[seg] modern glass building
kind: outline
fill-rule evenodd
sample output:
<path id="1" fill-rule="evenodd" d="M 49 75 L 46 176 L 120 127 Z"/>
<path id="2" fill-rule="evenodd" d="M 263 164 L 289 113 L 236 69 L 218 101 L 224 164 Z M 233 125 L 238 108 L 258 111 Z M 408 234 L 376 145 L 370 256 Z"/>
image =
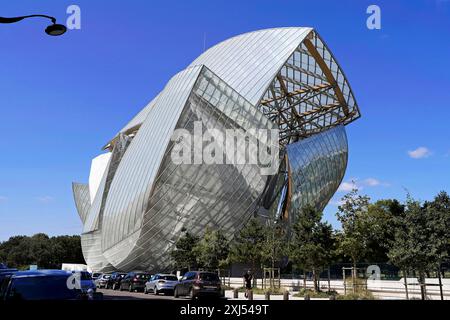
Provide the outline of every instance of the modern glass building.
<path id="1" fill-rule="evenodd" d="M 308 28 L 278 28 L 251 32 L 231 38 L 209 49 L 169 81 L 163 90 L 103 147 L 104 153 L 93 159 L 88 184 L 72 183 L 76 206 L 83 224 L 82 247 L 87 264 L 95 271 L 119 270 L 126 271 L 138 269 L 153 271 L 165 271 L 170 267 L 169 254 L 183 229 L 200 236 L 207 227 L 219 228 L 230 240 L 252 216 L 280 221 L 289 227 L 295 220 L 296 215 L 305 205 L 311 205 L 322 211 L 337 189 L 344 175 L 347 163 L 348 151 L 345 125 L 358 118 L 360 113 L 348 81 L 333 55 L 315 30 Z M 189 139 L 173 138 L 178 128 L 194 135 L 199 123 L 203 134 L 212 129 L 222 131 L 233 130 L 245 133 L 247 137 L 231 154 L 224 152 L 225 159 L 270 149 L 278 166 L 268 174 L 261 169 L 261 164 L 252 162 L 236 163 L 229 161 L 222 163 L 178 163 L 173 160 L 173 152 L 182 146 L 190 145 Z M 277 132 L 276 141 L 254 133 L 256 129 Z M 248 151 L 249 140 L 257 141 L 257 148 Z"/>

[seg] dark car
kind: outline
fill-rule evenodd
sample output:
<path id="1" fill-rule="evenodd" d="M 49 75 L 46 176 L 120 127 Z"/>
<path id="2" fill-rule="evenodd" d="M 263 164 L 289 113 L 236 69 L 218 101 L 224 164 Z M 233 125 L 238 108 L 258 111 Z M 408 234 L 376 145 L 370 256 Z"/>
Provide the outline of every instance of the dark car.
<path id="1" fill-rule="evenodd" d="M 89 293 L 83 292 L 76 285 L 72 285 L 71 278 L 73 274 L 62 270 L 36 270 L 34 271 L 20 271 L 8 276 L 8 281 L 3 283 L 2 288 L 3 293 L 2 298 L 4 300 L 71 300 L 94 299 L 100 299 L 102 294 L 97 294 L 90 291 Z"/>
<path id="2" fill-rule="evenodd" d="M 174 297 L 176 298 L 180 296 L 188 296 L 192 299 L 203 296 L 219 297 L 223 297 L 223 292 L 220 279 L 217 274 L 212 272 L 195 271 L 191 271 L 186 273 L 175 287 L 174 290 Z"/>
<path id="3" fill-rule="evenodd" d="M 123 290 L 127 290 L 131 292 L 136 291 L 144 291 L 145 285 L 145 284 L 151 276 L 151 274 L 145 272 L 141 272 L 135 271 L 137 272 L 130 272 L 121 280 L 120 285 L 119 287 L 121 291 Z"/>
<path id="4" fill-rule="evenodd" d="M 122 280 L 126 275 L 126 273 L 115 272 L 113 273 L 112 273 L 110 277 L 107 281 L 105 287 L 107 289 L 111 289 L 116 290 L 120 288 L 120 284 Z"/>
<path id="5" fill-rule="evenodd" d="M 0 268 L 0 286 L 3 280 L 3 279 L 17 272 L 18 272 L 18 270 L 14 268 Z"/>

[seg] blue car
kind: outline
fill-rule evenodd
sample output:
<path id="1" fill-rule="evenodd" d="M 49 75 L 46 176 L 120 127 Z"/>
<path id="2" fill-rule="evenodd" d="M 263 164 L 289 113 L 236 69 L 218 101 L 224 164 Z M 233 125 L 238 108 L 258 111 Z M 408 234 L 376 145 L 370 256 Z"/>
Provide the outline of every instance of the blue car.
<path id="1" fill-rule="evenodd" d="M 74 279 L 74 274 L 61 270 L 37 270 L 33 271 L 20 271 L 8 276 L 8 279 L 3 284 L 1 300 L 92 300 L 101 299 L 102 295 L 89 290 L 85 292 L 80 289 L 80 285 Z"/>

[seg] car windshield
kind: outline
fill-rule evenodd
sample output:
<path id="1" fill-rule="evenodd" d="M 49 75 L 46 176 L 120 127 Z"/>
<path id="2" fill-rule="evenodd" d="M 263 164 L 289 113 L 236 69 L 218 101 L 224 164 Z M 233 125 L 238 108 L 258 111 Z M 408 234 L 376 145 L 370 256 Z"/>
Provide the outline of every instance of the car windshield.
<path id="1" fill-rule="evenodd" d="M 178 280 L 176 276 L 168 275 L 164 275 L 166 276 L 162 276 L 159 278 L 165 280 L 170 281 L 176 281 Z"/>
<path id="2" fill-rule="evenodd" d="M 36 277 L 26 277 L 13 279 L 8 293 L 6 298 L 13 300 L 63 300 L 76 299 L 79 293 L 79 290 L 73 289 L 69 289 L 67 282 L 68 276 L 53 276 L 49 277 L 45 276 L 38 276 Z"/>
<path id="3" fill-rule="evenodd" d="M 210 281 L 220 281 L 220 280 L 217 274 L 213 273 L 200 273 L 199 277 L 201 280 Z"/>

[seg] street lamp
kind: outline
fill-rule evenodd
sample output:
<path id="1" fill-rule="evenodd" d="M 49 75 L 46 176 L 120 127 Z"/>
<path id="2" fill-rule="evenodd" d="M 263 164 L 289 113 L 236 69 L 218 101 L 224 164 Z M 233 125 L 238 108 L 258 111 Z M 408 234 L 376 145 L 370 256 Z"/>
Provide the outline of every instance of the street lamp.
<path id="1" fill-rule="evenodd" d="M 13 23 L 18 22 L 24 19 L 34 17 L 42 17 L 47 18 L 51 20 L 53 24 L 49 25 L 45 30 L 45 32 L 49 35 L 54 36 L 58 36 L 64 34 L 67 30 L 65 26 L 61 24 L 57 24 L 56 22 L 56 18 L 50 16 L 37 14 L 35 15 L 31 15 L 16 17 L 7 18 L 3 17 L 0 17 L 0 23 Z"/>

